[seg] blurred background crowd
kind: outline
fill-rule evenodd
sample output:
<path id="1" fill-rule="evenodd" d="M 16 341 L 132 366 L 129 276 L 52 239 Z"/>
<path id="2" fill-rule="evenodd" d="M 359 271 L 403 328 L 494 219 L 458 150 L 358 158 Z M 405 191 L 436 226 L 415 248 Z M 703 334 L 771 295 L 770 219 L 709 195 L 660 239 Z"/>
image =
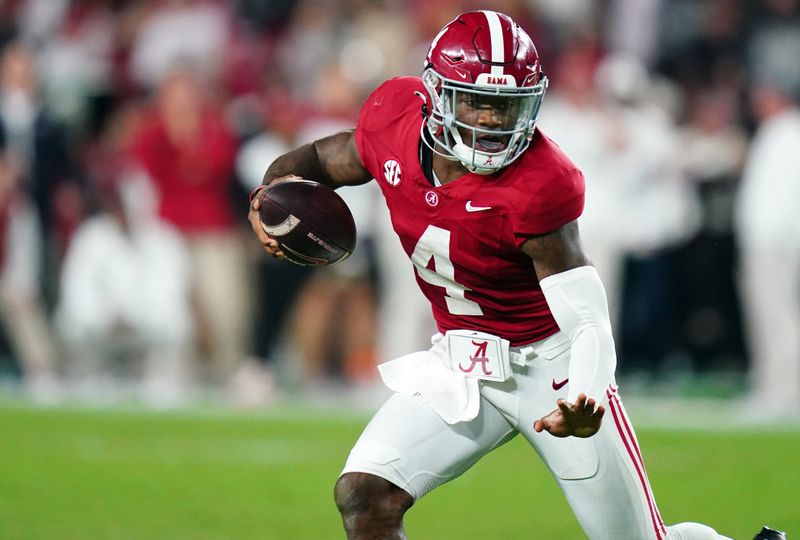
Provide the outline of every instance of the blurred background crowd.
<path id="1" fill-rule="evenodd" d="M 682 380 L 711 393 L 743 395 L 778 410 L 800 412 L 800 224 L 794 217 L 800 193 L 800 0 L 394 0 L 1 0 L 0 17 L 0 379 L 42 401 L 135 398 L 156 407 L 170 407 L 208 396 L 242 406 L 261 406 L 286 391 L 374 385 L 377 363 L 426 347 L 435 326 L 392 231 L 376 186 L 341 190 L 355 214 L 360 238 L 356 254 L 342 265 L 311 270 L 265 257 L 246 222 L 247 197 L 273 158 L 297 145 L 353 125 L 359 106 L 371 90 L 390 76 L 419 74 L 428 45 L 439 29 L 459 12 L 487 7 L 510 15 L 533 36 L 551 83 L 538 124 L 586 173 L 588 206 L 580 224 L 586 249 L 605 281 L 616 332 L 620 377 L 645 390 L 681 391 Z"/>

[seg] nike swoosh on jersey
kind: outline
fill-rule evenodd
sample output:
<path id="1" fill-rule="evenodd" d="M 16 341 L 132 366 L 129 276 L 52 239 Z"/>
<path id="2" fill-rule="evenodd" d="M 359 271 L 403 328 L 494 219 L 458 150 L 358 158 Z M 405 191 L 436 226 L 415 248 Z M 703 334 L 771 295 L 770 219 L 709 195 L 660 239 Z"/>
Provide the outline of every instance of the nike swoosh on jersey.
<path id="1" fill-rule="evenodd" d="M 569 379 L 567 378 L 560 382 L 556 382 L 553 378 L 552 385 L 553 390 L 559 390 L 568 383 Z"/>
<path id="2" fill-rule="evenodd" d="M 473 206 L 471 202 L 471 200 L 470 200 L 466 202 L 466 210 L 469 212 L 477 212 L 482 211 L 489 210 L 493 207 L 485 206 Z"/>

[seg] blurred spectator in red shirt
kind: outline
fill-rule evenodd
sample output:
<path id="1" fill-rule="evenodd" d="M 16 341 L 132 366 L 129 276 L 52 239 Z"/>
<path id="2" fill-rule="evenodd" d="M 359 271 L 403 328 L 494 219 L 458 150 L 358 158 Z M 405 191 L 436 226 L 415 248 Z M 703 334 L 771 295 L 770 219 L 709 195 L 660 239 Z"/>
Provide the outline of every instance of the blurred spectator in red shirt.
<path id="1" fill-rule="evenodd" d="M 160 198 L 159 215 L 183 233 L 190 250 L 192 262 L 195 315 L 201 355 L 210 361 L 209 369 L 200 374 L 214 382 L 223 382 L 240 363 L 245 353 L 250 316 L 247 299 L 247 266 L 245 245 L 235 218 L 231 194 L 234 188 L 233 164 L 238 142 L 227 126 L 221 112 L 208 98 L 199 76 L 186 65 L 178 65 L 171 70 L 160 85 L 153 109 L 146 113 L 142 128 L 133 138 L 132 154 L 152 180 Z"/>
<path id="2" fill-rule="evenodd" d="M 149 174 L 161 193 L 160 215 L 187 234 L 230 229 L 235 220 L 233 208 L 228 200 L 236 142 L 219 111 L 205 101 L 200 81 L 187 68 L 179 67 L 163 81 L 158 93 L 157 105 L 146 117 L 143 127 L 133 142 L 134 155 Z"/>

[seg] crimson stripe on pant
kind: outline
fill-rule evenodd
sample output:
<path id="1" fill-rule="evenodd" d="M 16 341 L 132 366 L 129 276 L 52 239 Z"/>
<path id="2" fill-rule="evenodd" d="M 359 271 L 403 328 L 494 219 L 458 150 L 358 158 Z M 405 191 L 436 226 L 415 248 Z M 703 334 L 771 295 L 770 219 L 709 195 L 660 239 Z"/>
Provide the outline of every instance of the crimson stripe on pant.
<path id="1" fill-rule="evenodd" d="M 666 533 L 663 522 L 661 519 L 651 493 L 646 473 L 639 448 L 635 438 L 632 433 L 628 420 L 621 403 L 616 396 L 616 390 L 609 386 L 607 393 L 609 403 L 609 407 L 611 411 L 619 434 L 623 442 L 636 471 L 645 494 L 649 509 L 652 523 L 658 540 L 663 540 Z"/>
<path id="2" fill-rule="evenodd" d="M 664 535 L 666 535 L 666 530 L 652 492 L 640 448 L 637 440 L 633 432 L 631 423 L 624 406 L 621 401 L 618 395 L 618 390 L 614 387 L 610 385 L 609 389 L 619 412 L 623 424 L 628 435 L 629 440 L 639 459 L 639 465 L 646 481 L 646 487 L 650 497 L 656 517 Z"/>

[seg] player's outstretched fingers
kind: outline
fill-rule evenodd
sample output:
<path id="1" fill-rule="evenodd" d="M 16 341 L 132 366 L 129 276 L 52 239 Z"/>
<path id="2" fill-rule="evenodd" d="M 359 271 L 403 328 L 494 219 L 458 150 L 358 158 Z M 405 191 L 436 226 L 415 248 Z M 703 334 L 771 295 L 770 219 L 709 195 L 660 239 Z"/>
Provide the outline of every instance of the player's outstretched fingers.
<path id="1" fill-rule="evenodd" d="M 585 403 L 583 410 L 587 414 L 591 415 L 595 413 L 596 404 L 596 400 L 592 398 L 588 398 Z"/>
<path id="2" fill-rule="evenodd" d="M 585 393 L 580 393 L 577 397 L 574 406 L 574 410 L 578 412 L 584 411 L 586 406 L 587 396 Z"/>
<path id="3" fill-rule="evenodd" d="M 571 413 L 571 409 L 570 405 L 566 400 L 562 399 L 558 399 L 556 403 L 561 412 L 565 414 L 565 415 Z"/>
<path id="4" fill-rule="evenodd" d="M 594 413 L 594 417 L 597 418 L 598 421 L 602 419 L 605 413 L 605 409 L 602 405 L 598 405 Z"/>

